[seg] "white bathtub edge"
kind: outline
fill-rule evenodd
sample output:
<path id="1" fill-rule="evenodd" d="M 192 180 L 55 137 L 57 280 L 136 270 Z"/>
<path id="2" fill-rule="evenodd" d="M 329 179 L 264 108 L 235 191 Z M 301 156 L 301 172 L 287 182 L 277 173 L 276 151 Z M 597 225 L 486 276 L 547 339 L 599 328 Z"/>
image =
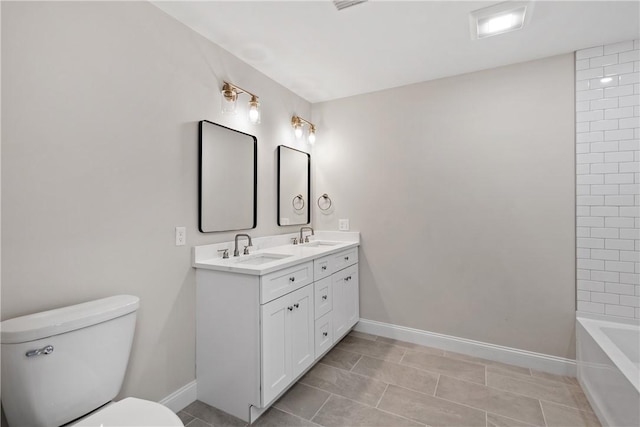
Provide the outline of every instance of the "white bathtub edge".
<path id="1" fill-rule="evenodd" d="M 452 336 L 376 321 L 361 318 L 353 330 L 357 331 L 431 347 L 509 364 L 555 374 L 575 377 L 577 373 L 575 360 L 523 350 Z"/>
<path id="2" fill-rule="evenodd" d="M 577 311 L 576 314 L 576 319 L 578 320 L 581 318 L 609 322 L 626 324 L 640 326 L 640 319 L 622 317 L 607 315 Z"/>

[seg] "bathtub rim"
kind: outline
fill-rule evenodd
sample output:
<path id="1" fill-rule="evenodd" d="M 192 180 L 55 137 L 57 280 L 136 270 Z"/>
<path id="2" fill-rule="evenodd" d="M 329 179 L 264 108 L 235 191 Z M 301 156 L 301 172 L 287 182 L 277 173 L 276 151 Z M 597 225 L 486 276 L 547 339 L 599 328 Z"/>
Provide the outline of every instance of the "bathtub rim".
<path id="1" fill-rule="evenodd" d="M 640 394 L 640 376 L 638 375 L 639 369 L 628 357 L 607 335 L 601 328 L 604 327 L 631 330 L 640 333 L 640 323 L 619 321 L 615 319 L 599 317 L 586 316 L 581 313 L 577 313 L 576 320 L 584 329 L 622 373 Z M 577 359 L 578 364 L 585 362 Z"/>

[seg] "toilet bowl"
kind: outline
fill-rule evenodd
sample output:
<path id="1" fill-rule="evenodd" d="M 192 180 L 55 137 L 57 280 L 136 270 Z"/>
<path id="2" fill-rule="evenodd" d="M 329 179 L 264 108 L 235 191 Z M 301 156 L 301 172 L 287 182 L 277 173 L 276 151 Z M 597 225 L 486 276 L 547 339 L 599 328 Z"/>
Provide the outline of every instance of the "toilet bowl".
<path id="1" fill-rule="evenodd" d="M 7 320 L 0 323 L 2 405 L 10 427 L 55 427 L 69 423 L 78 426 L 183 426 L 179 418 L 169 409 L 158 403 L 130 397 L 113 403 L 122 386 L 132 344 L 139 298 L 128 295 L 120 295 Z"/>

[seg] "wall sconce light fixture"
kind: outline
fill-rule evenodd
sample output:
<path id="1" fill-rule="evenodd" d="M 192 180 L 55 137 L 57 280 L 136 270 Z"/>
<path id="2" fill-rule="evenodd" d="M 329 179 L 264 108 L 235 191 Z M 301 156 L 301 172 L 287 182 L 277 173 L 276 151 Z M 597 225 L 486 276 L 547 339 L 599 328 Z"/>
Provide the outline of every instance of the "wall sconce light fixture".
<path id="1" fill-rule="evenodd" d="M 294 133 L 297 139 L 302 138 L 304 124 L 308 124 L 309 128 L 308 142 L 312 145 L 315 143 L 316 137 L 316 129 L 314 124 L 298 116 L 293 115 L 291 121 L 292 126 L 294 129 Z"/>
<path id="2" fill-rule="evenodd" d="M 237 99 L 239 94 L 244 93 L 250 95 L 249 108 L 249 119 L 251 123 L 256 124 L 260 123 L 260 114 L 258 96 L 231 83 L 225 81 L 221 92 L 222 94 L 222 110 L 223 114 L 235 114 L 236 112 Z"/>

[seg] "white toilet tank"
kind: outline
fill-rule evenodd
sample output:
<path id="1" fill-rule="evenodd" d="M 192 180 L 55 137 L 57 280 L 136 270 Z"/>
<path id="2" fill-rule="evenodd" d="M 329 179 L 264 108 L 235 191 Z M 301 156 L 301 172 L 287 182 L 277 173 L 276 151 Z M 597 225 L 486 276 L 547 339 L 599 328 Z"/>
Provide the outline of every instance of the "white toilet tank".
<path id="1" fill-rule="evenodd" d="M 1 347 L 1 375 L 2 405 L 10 427 L 59 426 L 82 416 L 111 401 L 118 393 L 122 385 L 130 353 L 135 327 L 139 298 L 128 295 L 120 295 L 76 305 L 20 317 L 4 321 L 0 323 Z"/>

